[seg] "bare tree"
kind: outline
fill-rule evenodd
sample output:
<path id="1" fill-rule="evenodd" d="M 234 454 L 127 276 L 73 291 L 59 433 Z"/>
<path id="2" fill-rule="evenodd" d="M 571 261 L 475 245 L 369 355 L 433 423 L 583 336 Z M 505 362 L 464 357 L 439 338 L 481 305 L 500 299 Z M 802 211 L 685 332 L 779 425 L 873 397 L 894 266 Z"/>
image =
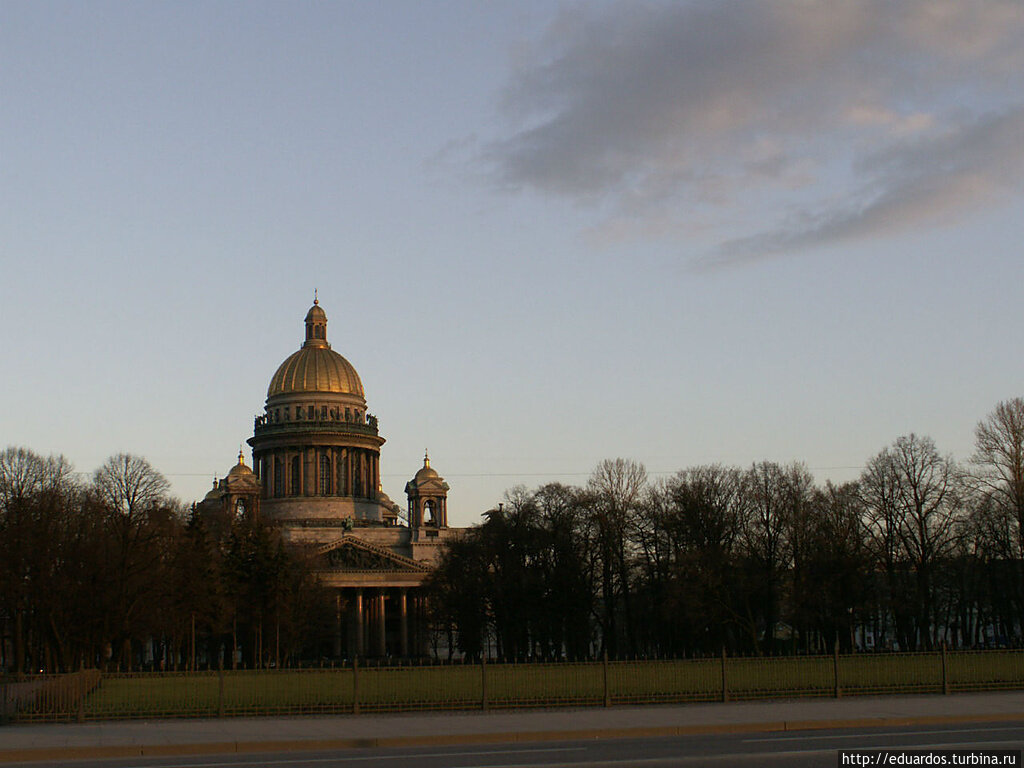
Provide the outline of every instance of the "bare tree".
<path id="1" fill-rule="evenodd" d="M 736 550 L 739 539 L 747 524 L 748 506 L 742 492 L 744 479 L 739 469 L 717 465 L 705 465 L 678 472 L 667 484 L 668 501 L 662 522 L 670 564 L 665 568 L 671 576 L 666 591 L 666 615 L 662 619 L 689 647 L 675 650 L 698 650 L 713 653 L 723 646 L 735 647 L 735 627 L 742 623 L 743 607 L 736 572 Z"/>
<path id="2" fill-rule="evenodd" d="M 154 597 L 165 581 L 162 569 L 169 554 L 169 545 L 178 504 L 167 495 L 169 485 L 166 479 L 142 457 L 121 453 L 110 458 L 95 472 L 91 492 L 104 513 L 108 534 L 107 544 L 113 589 L 109 632 L 122 664 L 130 668 L 132 663 L 132 638 L 142 638 L 147 630 L 144 614 L 155 605 Z"/>
<path id="3" fill-rule="evenodd" d="M 627 652 L 636 652 L 636 636 L 632 600 L 631 567 L 631 542 L 636 522 L 635 517 L 641 503 L 647 482 L 647 473 L 643 464 L 635 461 L 618 458 L 599 462 L 588 482 L 589 499 L 596 531 L 597 553 L 600 563 L 600 575 L 602 598 L 601 620 L 604 647 L 613 655 L 620 652 L 619 604 L 621 600 L 624 624 L 624 638 Z"/>
<path id="4" fill-rule="evenodd" d="M 94 478 L 94 488 L 100 500 L 111 514 L 118 514 L 131 521 L 147 514 L 164 503 L 170 486 L 167 480 L 142 457 L 122 453 L 111 457 L 96 471 Z"/>
<path id="5" fill-rule="evenodd" d="M 1024 558 L 1024 398 L 1015 398 L 1001 403 L 975 428 L 976 451 L 971 461 L 976 470 L 974 475 L 986 493 L 990 495 L 997 506 L 1005 512 L 1016 529 L 1017 558 Z"/>
<path id="6" fill-rule="evenodd" d="M 936 640 L 938 612 L 936 584 L 939 564 L 952 553 L 958 531 L 960 508 L 961 475 L 952 458 L 941 456 L 931 438 L 911 434 L 897 439 L 894 444 L 870 460 L 861 480 L 861 486 L 868 509 L 868 523 L 874 539 L 875 550 L 889 574 L 889 608 L 893 611 L 902 646 L 914 648 L 921 642 L 931 648 Z"/>
<path id="7" fill-rule="evenodd" d="M 0 453 L 0 615 L 7 617 L 14 623 L 9 632 L 13 640 L 14 660 L 4 660 L 20 672 L 26 669 L 30 654 L 35 668 L 55 668 L 61 661 L 54 652 L 54 640 L 57 632 L 51 618 L 60 611 L 58 605 L 62 592 L 58 572 L 63 563 L 62 548 L 68 528 L 69 501 L 76 489 L 68 462 L 61 456 L 42 457 L 25 448 L 9 447 Z M 34 639 L 34 649 L 30 647 L 30 638 Z"/>
<path id="8" fill-rule="evenodd" d="M 983 499 L 977 500 L 977 509 L 985 513 L 982 517 L 985 552 L 989 568 L 994 571 L 993 578 L 1004 584 L 1005 594 L 994 594 L 994 602 L 1001 606 L 996 612 L 1005 616 L 1003 620 L 1009 631 L 1019 635 L 1023 629 L 1021 615 L 1024 608 L 1024 399 L 1019 397 L 999 403 L 987 417 L 977 425 L 975 432 L 976 451 L 972 459 L 972 478 Z"/>
<path id="9" fill-rule="evenodd" d="M 791 515 L 790 480 L 785 469 L 775 462 L 762 462 L 752 466 L 744 475 L 744 491 L 749 507 L 749 515 L 743 536 L 744 550 L 746 555 L 748 584 L 748 630 L 756 650 L 773 650 L 776 624 L 779 620 L 784 576 L 790 563 L 791 554 L 787 535 L 787 521 Z"/>

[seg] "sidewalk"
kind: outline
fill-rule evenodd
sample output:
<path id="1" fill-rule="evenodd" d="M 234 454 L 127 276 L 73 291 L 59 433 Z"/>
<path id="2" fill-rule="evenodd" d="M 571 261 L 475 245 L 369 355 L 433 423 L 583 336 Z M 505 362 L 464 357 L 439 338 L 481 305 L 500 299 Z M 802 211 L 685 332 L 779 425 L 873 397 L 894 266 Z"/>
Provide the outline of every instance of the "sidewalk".
<path id="1" fill-rule="evenodd" d="M 325 749 L 600 738 L 649 737 L 718 732 L 768 731 L 1016 720 L 1024 721 L 1024 691 L 998 693 L 810 699 L 633 707 L 517 711 L 211 719 L 135 721 L 0 726 L 0 762 L 36 760 Z"/>

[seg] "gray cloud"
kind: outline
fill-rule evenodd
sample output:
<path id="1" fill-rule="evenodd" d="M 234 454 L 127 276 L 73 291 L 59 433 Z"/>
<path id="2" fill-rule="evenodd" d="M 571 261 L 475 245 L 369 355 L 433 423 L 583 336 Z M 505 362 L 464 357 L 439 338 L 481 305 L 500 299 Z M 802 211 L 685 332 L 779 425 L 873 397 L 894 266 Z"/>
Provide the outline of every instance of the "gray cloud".
<path id="1" fill-rule="evenodd" d="M 929 0 L 895 3 L 884 0 L 750 2 L 746 0 L 696 1 L 682 4 L 621 3 L 598 15 L 584 7 L 564 12 L 509 84 L 502 102 L 511 130 L 484 147 L 484 159 L 502 187 L 544 191 L 607 209 L 608 231 L 642 232 L 645 220 L 659 233 L 672 218 L 683 228 L 692 223 L 694 210 L 714 210 L 733 236 L 718 246 L 710 260 L 729 261 L 898 229 L 940 214 L 947 218 L 1020 190 L 1022 145 L 1020 81 L 1024 66 L 1024 7 L 1016 1 Z M 747 213 L 754 208 L 767 220 L 752 223 Z"/>
<path id="2" fill-rule="evenodd" d="M 815 214 L 805 212 L 796 219 L 773 230 L 725 242 L 701 263 L 705 266 L 731 263 L 842 240 L 903 231 L 919 226 L 947 223 L 956 216 L 1020 193 L 1024 187 L 1024 108 L 1017 108 L 949 131 L 944 135 L 907 146 L 893 147 L 863 160 L 859 165 L 863 176 L 872 177 L 863 190 L 850 196 L 853 200 Z"/>

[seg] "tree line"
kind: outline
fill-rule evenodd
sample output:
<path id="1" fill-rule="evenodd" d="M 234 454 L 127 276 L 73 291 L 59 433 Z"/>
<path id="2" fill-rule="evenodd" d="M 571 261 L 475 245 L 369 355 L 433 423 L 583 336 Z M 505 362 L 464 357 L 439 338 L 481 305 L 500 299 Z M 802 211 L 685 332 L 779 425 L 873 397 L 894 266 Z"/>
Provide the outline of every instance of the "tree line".
<path id="1" fill-rule="evenodd" d="M 620 459 L 602 461 L 582 487 L 553 483 L 531 490 L 519 486 L 506 493 L 506 500 L 448 548 L 430 583 L 431 609 L 437 632 L 447 636 L 449 649 L 475 659 L 484 654 L 510 659 L 701 655 L 721 652 L 760 654 L 824 652 L 833 649 L 933 649 L 944 643 L 956 647 L 1021 644 L 1024 621 L 1024 399 L 1003 401 L 975 428 L 976 453 L 963 465 L 940 452 L 931 438 L 912 434 L 901 437 L 869 459 L 856 482 L 817 485 L 805 465 L 759 462 L 747 468 L 707 465 L 685 469 L 671 477 L 652 480 L 641 463 Z"/>
<path id="2" fill-rule="evenodd" d="M 1020 643 L 1024 621 L 1024 399 L 1002 402 L 976 427 L 976 453 L 963 465 L 942 454 L 929 437 L 907 434 L 869 459 L 856 482 L 817 485 L 804 464 L 763 462 L 744 468 L 708 464 L 652 480 L 640 463 L 622 459 L 601 461 L 586 484 L 512 488 L 500 505 L 449 545 L 428 584 L 435 647 L 440 654 L 513 659 L 702 655 L 721 652 L 767 654 L 866 648 L 932 649 L 943 643 L 958 647 Z M 144 459 L 123 453 L 110 458 L 89 478 L 82 481 L 65 459 L 11 446 L 0 453 L 0 671 L 66 671 L 84 667 L 181 669 L 198 666 L 251 667 L 329 656 L 336 621 L 333 604 L 300 551 L 285 547 L 276 528 L 247 517 L 210 521 L 170 496 L 168 481 Z"/>
<path id="3" fill-rule="evenodd" d="M 286 549 L 273 529 L 250 519 L 235 519 L 213 531 L 205 519 L 169 495 L 169 482 L 142 457 L 120 454 L 109 458 L 88 481 L 81 481 L 63 457 L 43 457 L 23 448 L 12 447 L 0 452 L 0 672 L 69 671 L 86 667 L 132 670 L 144 665 L 160 669 L 185 669 L 199 664 L 252 667 L 304 653 L 310 641 L 326 634 L 328 604 L 298 554 Z"/>

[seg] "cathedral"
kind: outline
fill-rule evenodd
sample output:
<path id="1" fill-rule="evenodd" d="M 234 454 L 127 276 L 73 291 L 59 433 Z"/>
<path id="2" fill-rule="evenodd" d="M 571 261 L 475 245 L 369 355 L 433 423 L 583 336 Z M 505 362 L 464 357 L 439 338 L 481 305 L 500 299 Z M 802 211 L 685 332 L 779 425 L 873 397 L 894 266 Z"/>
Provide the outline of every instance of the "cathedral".
<path id="1" fill-rule="evenodd" d="M 304 339 L 299 349 L 285 359 L 271 378 L 263 411 L 255 419 L 253 435 L 247 441 L 253 450 L 251 468 L 240 451 L 237 464 L 213 487 L 196 509 L 211 518 L 247 517 L 275 525 L 286 543 L 309 554 L 321 583 L 333 593 L 336 615 L 334 656 L 421 656 L 428 652 L 423 585 L 445 543 L 460 530 L 449 528 L 447 520 L 447 484 L 424 456 L 423 465 L 406 485 L 407 507 L 405 514 L 380 488 L 380 449 L 384 442 L 376 417 L 368 413 L 362 381 L 352 364 L 333 349 L 327 339 L 327 315 L 316 299 L 305 317 Z"/>

